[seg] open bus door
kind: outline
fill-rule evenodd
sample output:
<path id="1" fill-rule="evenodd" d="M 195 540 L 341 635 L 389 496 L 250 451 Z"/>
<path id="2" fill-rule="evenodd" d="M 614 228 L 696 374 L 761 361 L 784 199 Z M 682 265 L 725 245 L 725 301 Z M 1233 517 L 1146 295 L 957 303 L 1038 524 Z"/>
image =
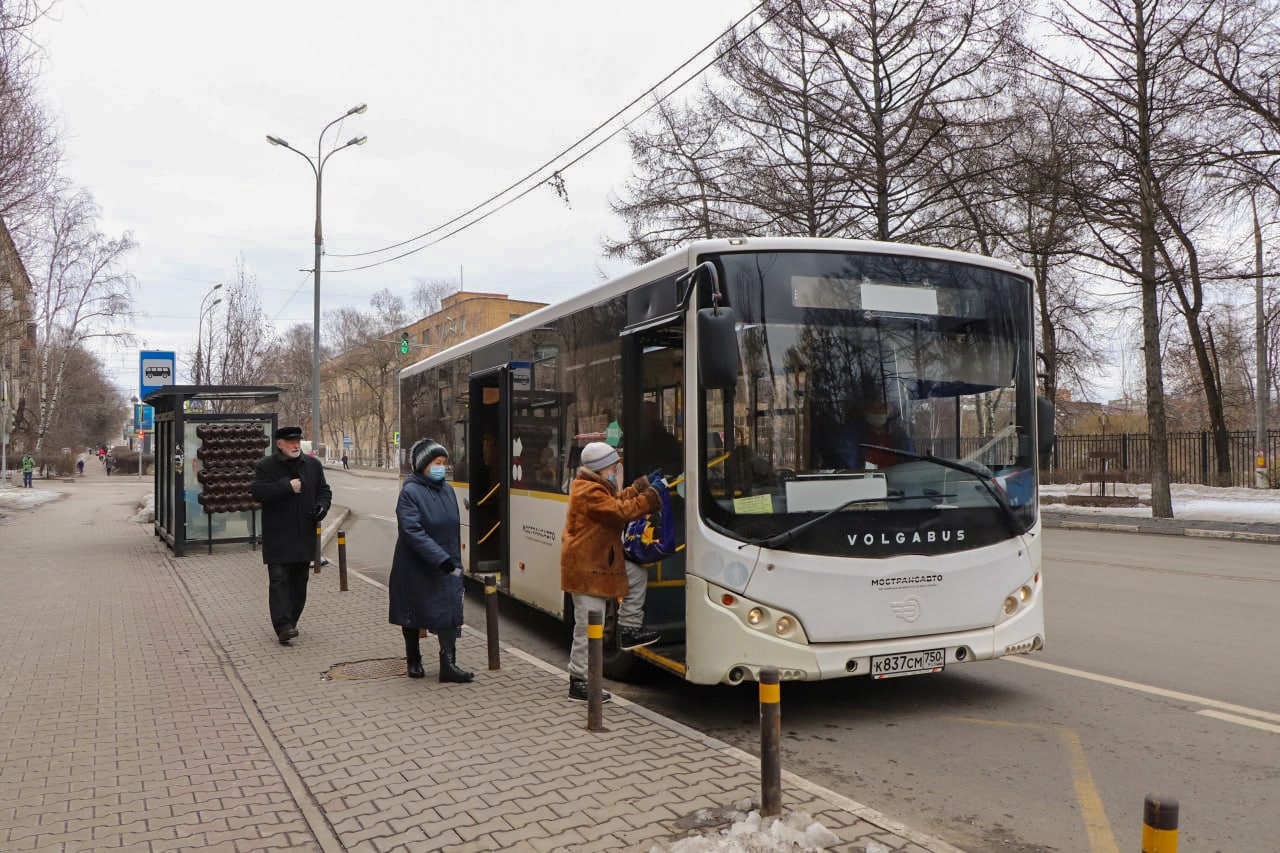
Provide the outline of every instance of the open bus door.
<path id="1" fill-rule="evenodd" d="M 624 411 L 622 447 L 627 483 L 660 467 L 668 483 L 675 483 L 684 472 L 685 397 L 684 392 L 684 322 L 677 316 L 671 322 L 624 335 L 623 362 Z M 683 548 L 673 556 L 643 566 L 648 575 L 643 626 L 662 635 L 657 644 L 626 654 L 617 649 L 617 632 L 606 629 L 606 667 L 611 678 L 625 678 L 637 655 L 678 674 L 683 674 L 685 657 L 685 552 Z M 676 542 L 685 543 L 685 499 L 681 485 L 670 489 L 671 511 L 676 523 Z"/>
<path id="2" fill-rule="evenodd" d="M 509 371 L 505 366 L 472 375 L 470 379 L 470 429 L 467 436 L 467 458 L 475 461 L 469 468 L 469 501 L 470 523 L 468 570 L 473 575 L 493 574 L 498 578 L 500 588 L 508 590 L 510 581 L 508 570 L 510 485 L 508 402 L 510 391 Z"/>

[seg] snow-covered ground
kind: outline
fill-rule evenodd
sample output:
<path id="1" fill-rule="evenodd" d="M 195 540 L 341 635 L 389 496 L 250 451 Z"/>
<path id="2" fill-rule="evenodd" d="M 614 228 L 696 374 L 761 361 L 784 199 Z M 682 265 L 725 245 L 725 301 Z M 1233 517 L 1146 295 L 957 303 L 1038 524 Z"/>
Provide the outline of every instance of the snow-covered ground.
<path id="1" fill-rule="evenodd" d="M 1219 488 L 1186 484 L 1173 484 L 1171 488 L 1175 518 L 1183 519 L 1243 522 L 1280 523 L 1280 490 L 1263 490 L 1243 488 Z M 1089 507 L 1060 504 L 1046 504 L 1043 508 L 1045 512 L 1060 511 L 1064 512 L 1136 517 L 1150 517 L 1150 506 L 1128 507 Z M 1043 485 L 1040 489 L 1041 497 L 1097 494 L 1097 484 L 1074 484 L 1070 485 Z M 1116 495 L 1137 497 L 1141 500 L 1150 501 L 1151 489 L 1149 484 L 1114 484 Z M 1108 485 L 1108 494 L 1112 494 L 1112 484 Z"/>
<path id="2" fill-rule="evenodd" d="M 0 510 L 15 510 L 30 509 L 57 500 L 62 496 L 60 492 L 46 490 L 15 487 L 16 488 L 0 489 Z"/>
<path id="3" fill-rule="evenodd" d="M 841 842 L 837 836 L 809 815 L 801 812 L 785 813 L 779 818 L 762 818 L 758 810 L 740 811 L 731 814 L 732 823 L 728 828 L 705 830 L 706 834 L 680 839 L 665 846 L 653 846 L 648 853 L 799 853 L 820 853 Z M 888 853 L 887 848 L 873 842 L 866 847 L 867 853 Z M 749 808 L 749 801 L 744 801 L 738 807 Z"/>

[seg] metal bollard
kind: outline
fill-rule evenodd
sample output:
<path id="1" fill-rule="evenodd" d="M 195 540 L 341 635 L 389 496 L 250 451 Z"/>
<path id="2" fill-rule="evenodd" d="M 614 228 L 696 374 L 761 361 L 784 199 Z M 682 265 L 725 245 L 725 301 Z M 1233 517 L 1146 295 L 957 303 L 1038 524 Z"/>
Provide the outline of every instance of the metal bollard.
<path id="1" fill-rule="evenodd" d="M 1141 849 L 1143 853 L 1176 853 L 1178 845 L 1179 806 L 1177 799 L 1150 794 L 1145 797 Z"/>
<path id="2" fill-rule="evenodd" d="M 777 668 L 765 667 L 759 673 L 759 692 L 761 731 L 761 775 L 762 803 L 760 811 L 761 817 L 781 815 L 781 767 L 780 754 L 781 732 L 780 697 L 780 676 Z"/>
<path id="3" fill-rule="evenodd" d="M 488 670 L 501 670 L 500 659 L 497 589 L 495 575 L 485 575 L 482 579 L 484 586 L 486 609 L 486 623 L 488 650 Z"/>
<path id="4" fill-rule="evenodd" d="M 604 731 L 603 716 L 603 613 L 593 610 L 588 613 L 587 635 L 588 639 L 588 720 L 587 730 L 592 731 Z"/>
<path id="5" fill-rule="evenodd" d="M 340 591 L 348 591 L 347 558 L 345 532 L 340 529 L 337 533 L 339 568 Z"/>
<path id="6" fill-rule="evenodd" d="M 322 545 L 322 525 L 317 521 L 316 527 L 315 552 L 313 566 L 313 574 L 319 574 L 321 569 Z"/>

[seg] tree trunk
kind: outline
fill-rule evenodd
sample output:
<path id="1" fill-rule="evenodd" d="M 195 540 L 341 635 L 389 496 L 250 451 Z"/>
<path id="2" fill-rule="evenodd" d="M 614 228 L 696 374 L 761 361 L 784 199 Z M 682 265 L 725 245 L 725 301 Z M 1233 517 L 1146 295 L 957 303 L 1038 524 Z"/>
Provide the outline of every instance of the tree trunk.
<path id="1" fill-rule="evenodd" d="M 1169 472 L 1168 446 L 1162 367 L 1159 315 L 1159 292 L 1154 270 L 1155 265 L 1153 240 L 1151 234 L 1143 234 L 1142 259 L 1142 301 L 1144 361 L 1146 380 L 1147 412 L 1150 438 L 1149 459 L 1152 488 L 1152 516 L 1156 518 L 1173 518 Z"/>

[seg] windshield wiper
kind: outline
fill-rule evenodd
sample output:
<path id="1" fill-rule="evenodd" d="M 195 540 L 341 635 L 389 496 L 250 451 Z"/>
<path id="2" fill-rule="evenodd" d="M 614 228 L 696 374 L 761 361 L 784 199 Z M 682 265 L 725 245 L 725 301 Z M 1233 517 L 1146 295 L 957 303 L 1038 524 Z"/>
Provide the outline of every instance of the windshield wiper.
<path id="1" fill-rule="evenodd" d="M 928 461 L 953 470 L 973 476 L 985 487 L 1000 508 L 1012 534 L 1016 536 L 1021 535 L 1018 519 L 1002 492 L 990 482 L 993 478 L 989 472 L 973 467 L 966 463 L 937 456 L 930 453 L 922 454 L 911 451 L 874 444 L 860 443 L 860 447 L 884 451 L 914 459 Z"/>
<path id="2" fill-rule="evenodd" d="M 738 550 L 751 545 L 762 545 L 769 548 L 778 548 L 790 543 L 804 530 L 842 510 L 854 505 L 866 503 L 874 503 L 895 502 L 909 500 L 931 499 L 936 496 L 917 496 L 893 495 L 884 497 L 852 499 L 833 508 L 814 518 L 801 523 L 783 532 L 759 539 L 745 542 L 739 546 Z M 938 497 L 953 497 L 939 495 Z"/>

